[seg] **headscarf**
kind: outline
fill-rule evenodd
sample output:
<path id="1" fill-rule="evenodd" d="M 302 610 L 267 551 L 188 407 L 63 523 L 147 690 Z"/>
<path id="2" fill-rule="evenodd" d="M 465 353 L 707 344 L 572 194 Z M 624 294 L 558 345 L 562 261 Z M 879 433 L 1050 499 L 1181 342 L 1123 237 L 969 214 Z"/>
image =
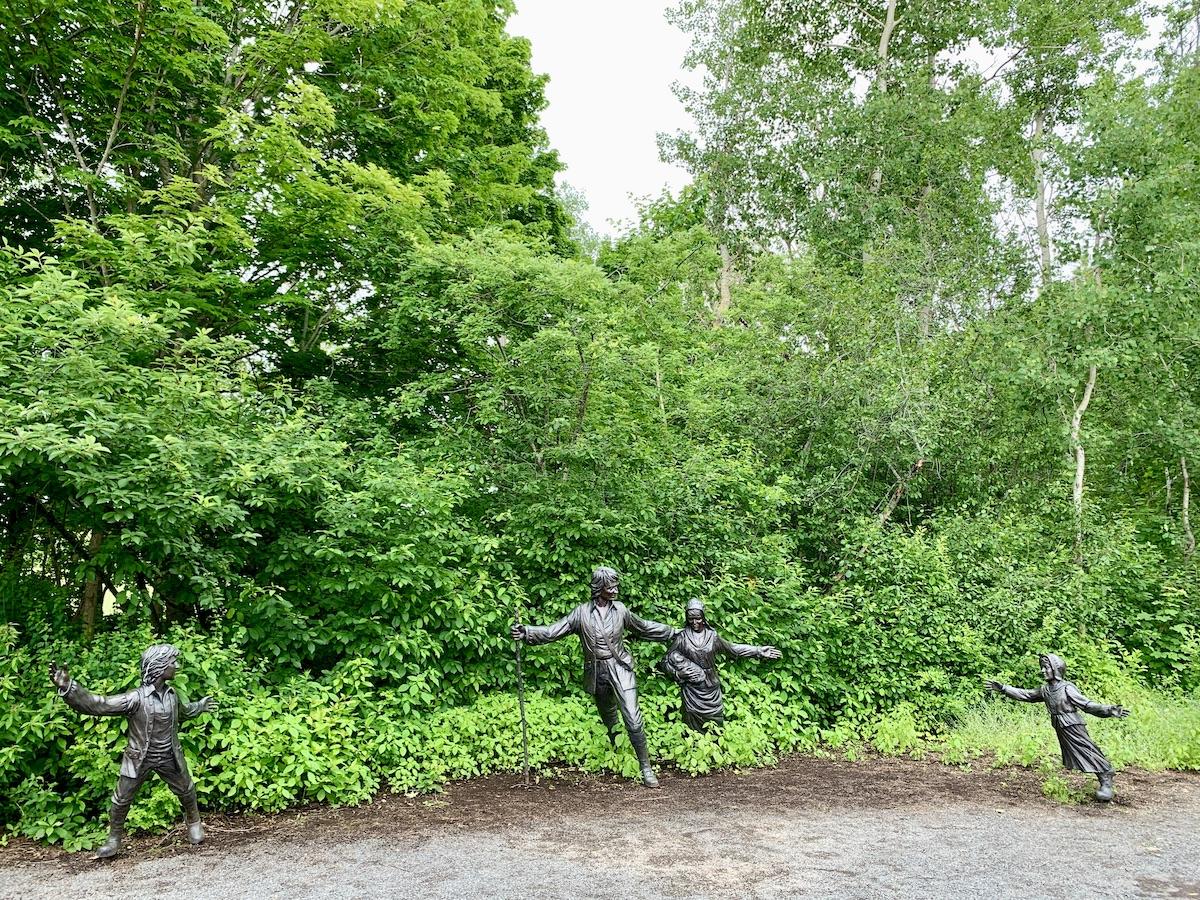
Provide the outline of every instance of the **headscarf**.
<path id="1" fill-rule="evenodd" d="M 600 566 L 595 569 L 592 575 L 591 582 L 591 597 L 593 602 L 598 600 L 603 589 L 617 584 L 619 579 L 618 573 L 614 569 L 604 566 Z"/>
<path id="2" fill-rule="evenodd" d="M 157 682 L 168 665 L 176 660 L 180 654 L 179 649 L 172 644 L 156 644 L 148 648 L 141 657 L 142 684 L 153 684 Z"/>
<path id="3" fill-rule="evenodd" d="M 686 620 L 686 613 L 695 610 L 699 611 L 701 615 L 701 620 L 707 628 L 708 624 L 705 612 L 704 602 L 698 598 L 693 598 L 688 600 L 685 610 L 685 622 Z"/>
<path id="4" fill-rule="evenodd" d="M 1059 680 L 1065 680 L 1065 663 L 1063 659 L 1056 654 L 1048 653 L 1039 656 L 1039 662 L 1044 660 L 1048 662 L 1055 677 Z"/>

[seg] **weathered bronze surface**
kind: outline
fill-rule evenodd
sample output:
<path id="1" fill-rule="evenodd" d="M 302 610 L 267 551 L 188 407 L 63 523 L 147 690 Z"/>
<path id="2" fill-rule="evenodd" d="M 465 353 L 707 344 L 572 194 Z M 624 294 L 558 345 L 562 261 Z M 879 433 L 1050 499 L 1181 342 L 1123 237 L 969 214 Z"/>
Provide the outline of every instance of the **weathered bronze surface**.
<path id="1" fill-rule="evenodd" d="M 624 641 L 626 631 L 639 638 L 664 642 L 671 641 L 677 632 L 672 627 L 640 618 L 631 612 L 618 599 L 618 573 L 609 567 L 599 567 L 594 571 L 591 582 L 591 600 L 578 606 L 557 622 L 545 626 L 514 624 L 511 629 L 513 639 L 535 645 L 555 641 L 574 633 L 579 637 L 584 659 L 584 688 L 594 699 L 611 741 L 615 744 L 619 719 L 623 720 L 640 764 L 643 782 L 648 787 L 658 787 L 658 782 L 649 759 L 642 716 L 638 707 L 633 658 Z"/>
<path id="2" fill-rule="evenodd" d="M 182 703 L 168 683 L 178 670 L 179 650 L 171 644 L 158 644 L 148 648 L 141 657 L 141 686 L 120 695 L 102 696 L 88 692 L 70 677 L 67 669 L 51 663 L 50 678 L 67 704 L 80 713 L 99 716 L 125 716 L 128 723 L 128 744 L 123 754 L 118 781 L 111 800 L 109 836 L 96 855 L 97 859 L 111 858 L 118 853 L 123 837 L 125 820 L 130 806 L 139 789 L 152 772 L 157 774 L 180 800 L 185 812 L 190 842 L 201 843 L 204 834 L 197 803 L 196 790 L 187 768 L 177 733 L 179 722 L 217 709 L 217 702 L 209 696 L 193 703 Z"/>
<path id="3" fill-rule="evenodd" d="M 722 723 L 724 719 L 723 690 L 716 667 L 717 657 L 722 654 L 740 658 L 779 659 L 782 655 L 777 648 L 767 645 L 749 645 L 728 642 L 707 624 L 703 602 L 698 599 L 688 601 L 685 614 L 686 628 L 676 635 L 667 654 L 658 665 L 659 670 L 679 684 L 682 696 L 683 719 L 690 728 L 700 730 L 706 722 Z"/>
<path id="4" fill-rule="evenodd" d="M 1044 683 L 1035 689 L 1016 688 L 993 681 L 986 682 L 988 688 L 1011 699 L 1027 702 L 1045 702 L 1059 742 L 1063 764 L 1067 769 L 1096 774 L 1098 779 L 1097 800 L 1108 803 L 1113 797 L 1114 770 L 1110 762 L 1088 734 L 1081 711 L 1100 717 L 1126 717 L 1130 712 L 1119 705 L 1106 705 L 1089 700 L 1072 682 L 1065 679 L 1065 662 L 1056 654 L 1044 654 L 1039 657 Z"/>

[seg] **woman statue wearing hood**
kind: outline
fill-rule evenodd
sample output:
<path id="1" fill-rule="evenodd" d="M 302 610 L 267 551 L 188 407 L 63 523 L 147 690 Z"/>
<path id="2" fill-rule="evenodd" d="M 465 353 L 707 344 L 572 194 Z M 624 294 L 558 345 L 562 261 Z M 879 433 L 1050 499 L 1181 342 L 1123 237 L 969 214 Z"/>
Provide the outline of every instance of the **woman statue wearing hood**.
<path id="1" fill-rule="evenodd" d="M 724 721 L 723 691 L 716 667 L 717 655 L 722 654 L 743 658 L 780 659 L 781 652 L 775 647 L 729 643 L 707 624 L 702 601 L 693 598 L 686 605 L 686 627 L 676 635 L 666 656 L 658 665 L 658 669 L 681 686 L 684 722 L 692 729 L 700 730 L 706 721 L 720 723 Z"/>
<path id="2" fill-rule="evenodd" d="M 1098 801 L 1106 802 L 1112 800 L 1114 772 L 1112 765 L 1089 735 L 1080 710 L 1098 717 L 1127 717 L 1129 711 L 1118 705 L 1109 706 L 1089 700 L 1072 682 L 1065 679 L 1065 662 L 1056 654 L 1043 654 L 1039 658 L 1044 684 L 1034 689 L 1017 688 L 994 681 L 987 681 L 987 687 L 1012 699 L 1028 702 L 1044 702 L 1050 712 L 1051 720 L 1059 742 L 1063 764 L 1067 769 L 1096 774 L 1099 784 L 1095 796 Z"/>

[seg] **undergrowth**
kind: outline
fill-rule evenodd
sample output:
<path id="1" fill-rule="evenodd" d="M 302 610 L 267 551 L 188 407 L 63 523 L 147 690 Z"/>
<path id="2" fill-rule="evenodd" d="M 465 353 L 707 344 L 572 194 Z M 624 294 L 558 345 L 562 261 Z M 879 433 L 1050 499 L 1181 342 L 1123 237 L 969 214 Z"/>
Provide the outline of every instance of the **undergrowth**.
<path id="1" fill-rule="evenodd" d="M 183 724 L 180 734 L 204 810 L 276 812 L 309 803 L 354 806 L 382 791 L 430 792 L 453 780 L 522 769 L 522 749 L 518 697 L 505 690 L 482 694 L 468 705 L 416 708 L 406 688 L 377 686 L 378 664 L 362 657 L 346 660 L 321 677 L 291 674 L 275 680 L 265 667 L 251 668 L 236 651 L 191 632 L 173 636 L 183 649 L 184 666 L 174 685 L 185 699 L 219 694 L 221 711 Z M 799 752 L 838 753 L 854 759 L 867 750 L 889 755 L 935 755 L 952 764 L 988 757 L 993 764 L 1035 767 L 1046 774 L 1046 795 L 1068 801 L 1072 790 L 1061 774 L 1053 732 L 1042 704 L 1017 704 L 985 696 L 981 688 L 953 697 L 942 709 L 964 710 L 950 727 L 939 726 L 935 708 L 904 700 L 879 714 L 847 713 L 821 719 L 812 705 L 764 681 L 732 671 L 726 681 L 728 722 L 723 729 L 692 733 L 679 720 L 676 688 L 662 679 L 643 674 L 641 700 L 652 756 L 662 765 L 692 776 L 724 768 L 770 765 L 782 755 Z M 123 719 L 78 716 L 57 697 L 45 674 L 48 660 L 72 658 L 71 672 L 89 689 L 111 694 L 131 688 L 135 679 L 127 635 L 99 636 L 86 649 L 49 642 L 34 651 L 16 644 L 12 628 L 0 628 L 0 824 L 10 833 L 82 850 L 101 841 L 107 804 L 125 739 Z M 1092 734 L 1118 767 L 1200 769 L 1200 697 L 1146 687 L 1117 673 L 1093 695 L 1131 708 L 1128 720 L 1090 720 Z M 538 773 L 565 767 L 637 777 L 636 759 L 623 733 L 613 751 L 590 699 L 580 691 L 563 697 L 530 689 L 526 701 L 531 766 Z M 132 831 L 161 829 L 180 817 L 178 802 L 157 779 L 145 785 L 127 821 Z"/>

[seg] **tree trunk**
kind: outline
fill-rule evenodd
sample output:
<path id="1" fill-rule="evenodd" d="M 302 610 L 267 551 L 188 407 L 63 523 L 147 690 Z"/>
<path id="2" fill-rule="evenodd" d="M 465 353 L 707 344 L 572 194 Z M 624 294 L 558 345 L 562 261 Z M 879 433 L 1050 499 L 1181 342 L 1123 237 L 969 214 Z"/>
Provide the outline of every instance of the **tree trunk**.
<path id="1" fill-rule="evenodd" d="M 1044 147 L 1042 143 L 1045 114 L 1044 110 L 1038 110 L 1034 117 L 1031 155 L 1036 181 L 1036 215 L 1040 252 L 1040 268 L 1043 286 L 1050 280 L 1052 268 L 1051 245 L 1046 206 L 1047 183 L 1044 168 Z"/>
<path id="2" fill-rule="evenodd" d="M 719 249 L 721 260 L 721 269 L 719 275 L 719 295 L 714 317 L 714 325 L 722 324 L 731 304 L 731 286 L 733 275 L 732 255 L 725 244 L 721 244 Z"/>
<path id="3" fill-rule="evenodd" d="M 85 638 L 90 639 L 94 632 L 98 604 L 102 603 L 104 593 L 101 580 L 102 576 L 98 568 L 94 568 L 84 586 L 82 599 L 79 612 L 79 617 L 82 623 Z M 104 534 L 100 528 L 94 528 L 91 533 L 87 549 L 89 558 L 94 561 L 102 546 Z"/>
<path id="4" fill-rule="evenodd" d="M 1083 417 L 1090 402 L 1097 378 L 1097 367 L 1094 365 L 1089 368 L 1088 378 L 1083 396 L 1075 409 L 1071 425 L 1071 440 L 1075 461 L 1075 474 L 1073 488 L 1073 499 L 1075 530 L 1075 561 L 1077 565 L 1083 565 L 1083 500 L 1086 454 L 1080 438 Z"/>
<path id="5" fill-rule="evenodd" d="M 1190 524 L 1190 479 L 1187 464 L 1186 457 L 1181 457 L 1182 482 L 1181 518 L 1184 535 L 1184 549 L 1186 554 L 1190 555 L 1195 551 L 1196 543 L 1195 537 Z"/>
<path id="6" fill-rule="evenodd" d="M 887 74 L 889 59 L 890 41 L 896 25 L 896 16 L 897 0 L 888 0 L 884 24 L 882 30 L 878 50 L 878 59 L 875 86 L 880 93 L 886 93 L 888 88 Z M 882 165 L 878 165 L 872 174 L 871 193 L 877 193 L 881 187 L 882 179 Z"/>
<path id="7" fill-rule="evenodd" d="M 913 463 L 905 475 L 899 476 L 893 467 L 893 473 L 898 475 L 898 480 L 878 520 L 880 526 L 885 525 L 890 518 L 906 491 L 909 482 L 923 467 L 925 459 L 921 458 Z"/>

